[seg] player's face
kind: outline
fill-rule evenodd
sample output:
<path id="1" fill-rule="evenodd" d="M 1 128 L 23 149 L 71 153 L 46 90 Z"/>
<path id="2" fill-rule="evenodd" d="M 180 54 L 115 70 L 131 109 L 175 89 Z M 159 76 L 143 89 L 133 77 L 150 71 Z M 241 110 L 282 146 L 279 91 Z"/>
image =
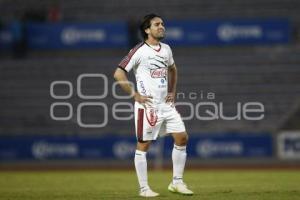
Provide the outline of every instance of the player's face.
<path id="1" fill-rule="evenodd" d="M 152 25 L 146 30 L 148 34 L 148 37 L 151 37 L 157 40 L 160 40 L 164 38 L 165 34 L 165 29 L 164 24 L 161 18 L 157 17 L 156 17 L 152 19 L 150 23 Z"/>

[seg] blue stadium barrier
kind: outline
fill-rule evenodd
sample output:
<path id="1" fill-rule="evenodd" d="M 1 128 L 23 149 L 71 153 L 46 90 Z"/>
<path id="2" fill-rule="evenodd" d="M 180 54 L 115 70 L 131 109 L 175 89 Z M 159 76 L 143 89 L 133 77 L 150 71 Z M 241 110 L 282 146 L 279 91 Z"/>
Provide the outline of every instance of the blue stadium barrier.
<path id="1" fill-rule="evenodd" d="M 12 48 L 13 41 L 14 39 L 12 30 L 11 25 L 5 25 L 7 26 L 3 26 L 0 30 L 0 50 L 6 50 Z"/>
<path id="2" fill-rule="evenodd" d="M 270 18 L 266 19 L 246 19 L 224 20 L 166 20 L 166 27 L 167 31 L 165 41 L 173 46 L 197 46 L 220 45 L 249 45 L 272 44 L 286 44 L 291 41 L 291 27 L 289 19 L 285 18 Z M 87 23 L 37 23 L 31 22 L 26 24 L 28 47 L 32 49 L 69 49 L 92 48 L 113 48 L 128 47 L 129 43 L 128 25 L 124 20 L 119 22 Z M 0 31 L 0 49 L 6 49 L 12 46 L 13 33 L 12 26 L 8 25 L 4 29 Z"/>
<path id="3" fill-rule="evenodd" d="M 107 159 L 124 160 L 133 158 L 136 145 L 136 141 L 135 137 L 127 136 L 110 136 L 99 137 L 61 136 L 33 136 L 1 137 L 0 144 L 0 161 L 19 160 L 59 160 L 82 159 L 88 159 L 103 160 Z M 239 134 L 231 133 L 224 133 L 220 134 L 211 134 L 191 135 L 187 151 L 190 158 L 199 158 L 203 159 L 216 158 L 264 158 L 273 156 L 273 152 L 272 137 L 270 133 L 262 133 L 258 134 L 248 133 Z M 168 137 L 163 140 L 158 140 L 152 144 L 148 154 L 149 158 L 156 158 L 163 152 L 163 157 L 170 157 L 172 152 L 173 144 L 171 137 Z"/>
<path id="4" fill-rule="evenodd" d="M 174 46 L 194 46 L 217 45 L 238 45 L 261 44 L 273 44 L 280 43 L 284 44 L 290 42 L 291 30 L 289 19 L 283 19 L 271 18 L 269 19 L 247 19 L 223 20 L 175 20 L 166 21 L 167 36 L 166 37 L 165 42 L 169 43 Z"/>
<path id="5" fill-rule="evenodd" d="M 128 47 L 128 33 L 127 24 L 124 22 L 105 22 L 103 23 L 57 23 L 53 24 L 47 23 L 28 23 L 27 26 L 28 44 L 29 48 L 36 49 L 63 49 L 86 48 L 98 48 L 107 47 L 111 48 L 118 47 Z"/>

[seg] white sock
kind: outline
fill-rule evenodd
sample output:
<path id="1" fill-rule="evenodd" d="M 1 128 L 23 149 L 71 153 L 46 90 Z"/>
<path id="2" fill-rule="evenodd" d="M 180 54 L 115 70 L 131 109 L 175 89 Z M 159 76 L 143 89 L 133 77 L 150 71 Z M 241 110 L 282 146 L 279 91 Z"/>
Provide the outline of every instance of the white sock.
<path id="1" fill-rule="evenodd" d="M 136 150 L 135 152 L 135 156 L 134 160 L 135 166 L 136 171 L 138 180 L 140 187 L 141 190 L 148 188 L 149 188 L 148 184 L 147 167 L 146 152 L 140 151 L 141 150 Z"/>
<path id="2" fill-rule="evenodd" d="M 186 155 L 186 146 L 178 146 L 174 144 L 173 150 L 172 152 L 173 170 L 173 184 L 182 183 L 183 181 L 183 176 L 185 165 L 187 153 Z"/>

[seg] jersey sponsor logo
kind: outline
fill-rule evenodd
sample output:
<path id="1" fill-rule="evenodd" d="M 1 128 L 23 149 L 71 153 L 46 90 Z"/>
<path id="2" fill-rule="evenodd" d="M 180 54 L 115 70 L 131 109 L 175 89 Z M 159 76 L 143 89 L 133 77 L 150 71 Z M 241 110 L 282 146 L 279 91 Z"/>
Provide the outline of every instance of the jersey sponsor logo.
<path id="1" fill-rule="evenodd" d="M 141 90 L 140 92 L 142 93 L 140 94 L 147 95 L 146 88 L 145 90 L 144 82 L 143 81 L 139 81 L 139 83 Z"/>
<path id="2" fill-rule="evenodd" d="M 150 70 L 150 74 L 152 78 L 166 78 L 167 74 L 167 70 L 163 68 L 158 68 L 160 69 L 152 69 Z"/>
<path id="3" fill-rule="evenodd" d="M 167 85 L 160 85 L 157 87 L 161 89 L 162 88 L 167 88 Z"/>

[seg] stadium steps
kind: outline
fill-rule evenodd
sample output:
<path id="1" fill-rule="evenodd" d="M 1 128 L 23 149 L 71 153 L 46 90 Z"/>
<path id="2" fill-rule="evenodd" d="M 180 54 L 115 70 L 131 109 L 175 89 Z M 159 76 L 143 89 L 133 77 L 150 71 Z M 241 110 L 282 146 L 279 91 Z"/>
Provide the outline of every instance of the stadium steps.
<path id="1" fill-rule="evenodd" d="M 292 108 L 300 91 L 300 68 L 296 66 L 300 61 L 291 51 L 299 52 L 299 48 L 291 46 L 291 49 L 284 47 L 279 50 L 271 47 L 262 49 L 252 48 L 219 48 L 196 49 L 192 53 L 178 49 L 174 50 L 180 77 L 178 91 L 214 92 L 216 96 L 215 102 L 224 102 L 224 111 L 226 115 L 234 114 L 235 102 L 260 101 L 264 103 L 266 111 L 265 119 L 257 122 L 243 120 L 229 121 L 216 120 L 212 121 L 200 121 L 196 119 L 185 122 L 190 132 L 208 131 L 208 132 L 238 130 L 242 131 L 257 130 L 276 130 L 276 126 Z M 75 114 L 71 120 L 58 122 L 49 118 L 49 108 L 50 104 L 57 101 L 62 102 L 71 102 L 75 109 L 79 102 L 85 101 L 78 98 L 75 88 L 78 75 L 85 73 L 105 73 L 109 78 L 109 85 L 113 83 L 112 74 L 120 58 L 119 51 L 115 56 L 113 51 L 96 57 L 85 57 L 52 58 L 47 55 L 38 59 L 34 57 L 20 61 L 2 60 L 0 67 L 1 72 L 0 77 L 0 109 L 1 133 L 14 134 L 25 132 L 44 134 L 52 132 L 59 134 L 63 132 L 67 134 L 98 134 L 112 132 L 117 133 L 132 134 L 134 126 L 128 127 L 128 122 L 122 122 L 114 120 L 110 121 L 107 127 L 100 129 L 86 129 L 78 127 Z M 55 80 L 67 80 L 72 82 L 74 87 L 74 96 L 67 100 L 54 100 L 49 93 L 50 83 Z M 83 91 L 88 92 L 97 91 L 97 82 L 91 80 L 89 86 L 83 84 Z M 110 109 L 117 100 L 113 98 L 110 91 L 105 101 Z M 85 119 L 93 121 L 97 115 L 93 114 Z M 199 99 L 190 101 L 195 104 L 199 102 Z M 275 56 L 271 56 L 273 52 Z M 63 93 L 63 89 L 59 91 Z"/>

